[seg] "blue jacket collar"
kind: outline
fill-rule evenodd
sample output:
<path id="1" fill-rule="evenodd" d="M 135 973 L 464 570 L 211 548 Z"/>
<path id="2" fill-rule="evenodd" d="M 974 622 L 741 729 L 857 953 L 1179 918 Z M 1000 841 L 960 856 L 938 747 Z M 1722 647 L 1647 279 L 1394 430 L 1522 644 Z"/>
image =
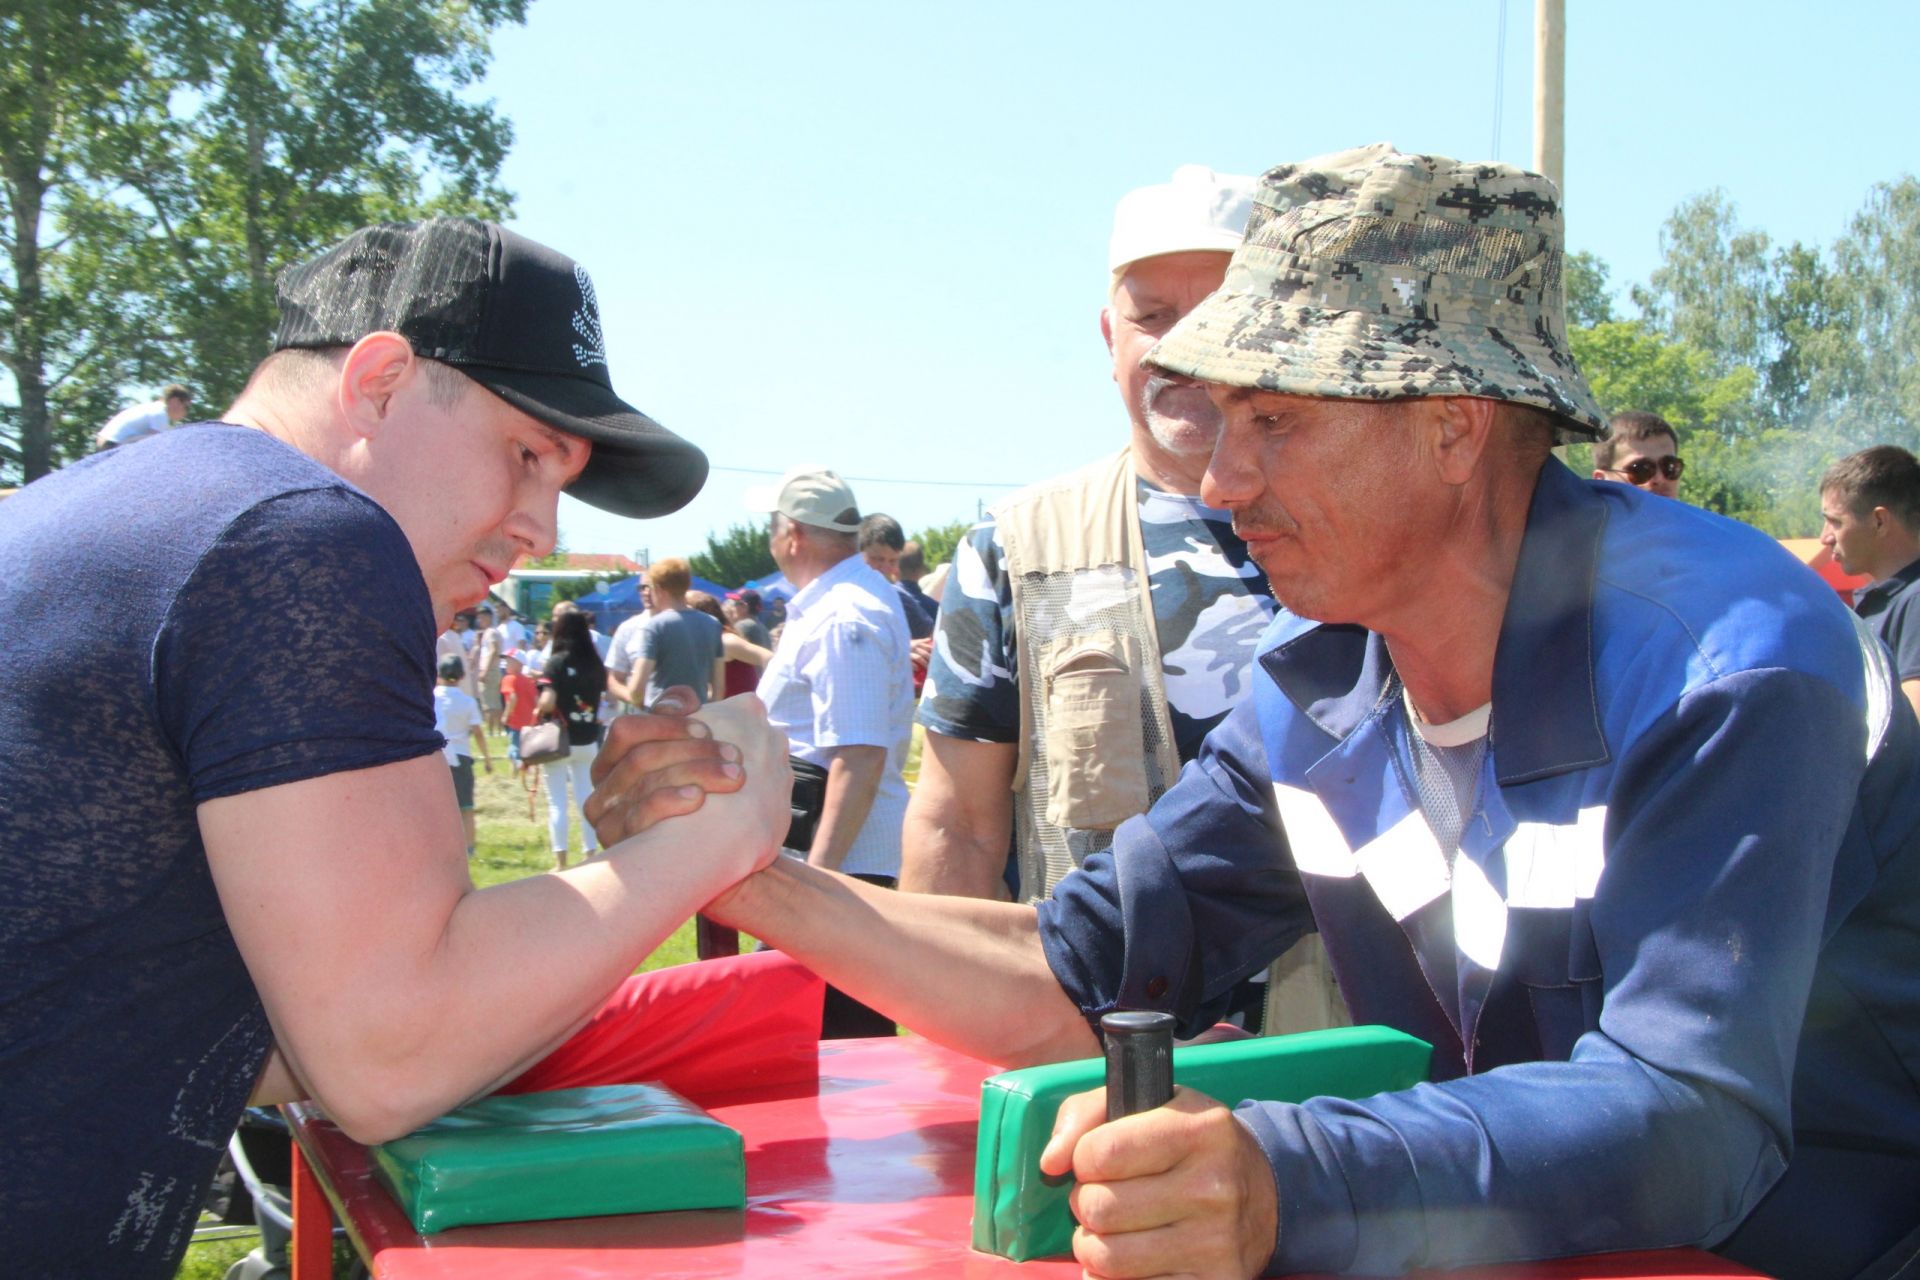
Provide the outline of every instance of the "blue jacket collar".
<path id="1" fill-rule="evenodd" d="M 1604 763 L 1609 755 L 1599 715 L 1594 673 L 1593 594 L 1607 512 L 1603 502 L 1557 460 L 1548 460 L 1536 484 L 1495 657 L 1491 738 L 1498 783 L 1513 785 Z M 1357 626 L 1312 623 L 1282 610 L 1262 642 L 1258 655 L 1262 668 L 1301 713 L 1335 741 L 1343 741 L 1363 724 L 1385 695 L 1393 669 L 1382 638 Z"/>

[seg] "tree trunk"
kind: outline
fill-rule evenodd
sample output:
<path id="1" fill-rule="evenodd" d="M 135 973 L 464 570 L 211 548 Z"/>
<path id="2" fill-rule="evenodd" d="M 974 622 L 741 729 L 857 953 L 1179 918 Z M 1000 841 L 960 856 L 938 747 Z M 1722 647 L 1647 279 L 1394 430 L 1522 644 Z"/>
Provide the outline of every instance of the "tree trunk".
<path id="1" fill-rule="evenodd" d="M 243 194 L 245 248 L 249 291 L 249 319 L 267 318 L 266 329 L 253 331 L 253 359 L 263 358 L 270 350 L 272 325 L 276 314 L 273 284 L 270 270 L 264 196 L 268 125 L 263 117 L 272 82 L 266 66 L 264 48 L 279 33 L 255 30 L 239 56 L 247 60 L 241 90 L 246 120 L 246 170 Z"/>
<path id="2" fill-rule="evenodd" d="M 20 132 L 16 153 L 4 156 L 13 218 L 12 260 L 16 293 L 8 339 L 7 363 L 15 380 L 19 399 L 19 440 L 24 481 L 31 482 L 51 470 L 51 427 L 48 410 L 45 359 L 46 344 L 39 245 L 40 225 L 46 190 L 46 157 L 52 125 L 52 98 L 48 61 L 49 34 L 43 5 L 32 5 L 22 14 L 27 35 L 23 52 L 29 78 L 36 88 L 25 129 Z"/>

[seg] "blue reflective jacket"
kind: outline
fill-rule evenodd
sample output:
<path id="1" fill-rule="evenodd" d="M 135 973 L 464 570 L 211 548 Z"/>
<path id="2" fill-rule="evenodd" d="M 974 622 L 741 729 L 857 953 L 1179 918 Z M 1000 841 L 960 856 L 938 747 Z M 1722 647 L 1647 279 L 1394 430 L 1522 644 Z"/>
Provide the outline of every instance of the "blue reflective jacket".
<path id="1" fill-rule="evenodd" d="M 1311 929 L 1321 932 L 1355 1021 L 1391 1024 L 1435 1044 L 1434 1083 L 1358 1102 L 1248 1103 L 1239 1114 L 1274 1164 L 1282 1221 L 1272 1269 L 1375 1272 L 1726 1240 L 1738 1228 L 1773 1250 L 1772 1219 L 1811 1257 L 1865 1244 L 1859 1218 L 1893 1238 L 1920 1218 L 1920 732 L 1881 652 L 1828 588 L 1770 539 L 1738 524 L 1615 484 L 1582 481 L 1549 462 L 1537 487 L 1496 655 L 1490 742 L 1473 813 L 1455 859 L 1443 854 L 1416 806 L 1383 641 L 1360 629 L 1279 617 L 1261 646 L 1255 695 L 1216 730 L 1174 789 L 1041 906 L 1041 933 L 1054 974 L 1091 1019 L 1114 1007 L 1170 1009 L 1190 1035 L 1210 1022 L 1228 989 Z"/>

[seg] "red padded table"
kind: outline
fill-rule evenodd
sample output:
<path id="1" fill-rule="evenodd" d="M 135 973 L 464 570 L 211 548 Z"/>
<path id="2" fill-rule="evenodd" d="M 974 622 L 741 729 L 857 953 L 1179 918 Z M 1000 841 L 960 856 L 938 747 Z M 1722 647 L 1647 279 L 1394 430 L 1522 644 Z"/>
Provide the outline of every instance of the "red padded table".
<path id="1" fill-rule="evenodd" d="M 745 1135 L 748 1204 L 745 1211 L 683 1212 L 457 1228 L 429 1237 L 417 1236 L 373 1173 L 368 1154 L 306 1103 L 285 1108 L 296 1139 L 294 1280 L 326 1280 L 330 1266 L 331 1206 L 376 1280 L 521 1280 L 532 1276 L 587 1280 L 633 1277 L 941 1277 L 1064 1280 L 1081 1274 L 1071 1259 L 1018 1264 L 969 1248 L 979 1083 L 997 1068 L 916 1038 L 823 1042 L 818 1084 L 743 1093 L 708 1104 L 710 1112 Z M 1589 1280 L 1749 1276 L 1755 1274 L 1704 1252 L 1676 1250 L 1483 1269 L 1472 1274 L 1509 1280 Z"/>

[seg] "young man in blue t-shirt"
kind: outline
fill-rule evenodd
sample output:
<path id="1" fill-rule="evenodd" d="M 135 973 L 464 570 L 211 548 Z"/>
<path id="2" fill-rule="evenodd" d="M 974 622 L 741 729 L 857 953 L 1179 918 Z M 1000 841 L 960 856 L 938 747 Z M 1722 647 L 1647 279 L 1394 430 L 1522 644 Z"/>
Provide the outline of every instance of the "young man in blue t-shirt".
<path id="1" fill-rule="evenodd" d="M 0 734 L 11 754 L 0 843 L 0 1250 L 10 1275 L 172 1276 L 227 1138 L 245 1104 L 311 1096 L 360 1141 L 391 1139 L 525 1069 L 582 1020 L 664 936 L 724 886 L 773 857 L 790 819 L 782 740 L 746 711 L 719 711 L 708 739 L 669 719 L 644 722 L 654 786 L 637 799 L 649 819 L 682 813 L 672 845 L 650 831 L 585 866 L 477 891 L 471 882 L 431 698 L 435 636 L 524 558 L 551 551 L 560 490 L 625 516 L 663 515 L 690 500 L 706 476 L 705 457 L 612 393 L 592 283 L 573 261 L 490 223 L 446 220 L 369 228 L 281 277 L 277 346 L 220 423 L 197 424 L 95 456 L 28 486 L 0 508 L 0 619 L 38 642 L 0 654 Z"/>

